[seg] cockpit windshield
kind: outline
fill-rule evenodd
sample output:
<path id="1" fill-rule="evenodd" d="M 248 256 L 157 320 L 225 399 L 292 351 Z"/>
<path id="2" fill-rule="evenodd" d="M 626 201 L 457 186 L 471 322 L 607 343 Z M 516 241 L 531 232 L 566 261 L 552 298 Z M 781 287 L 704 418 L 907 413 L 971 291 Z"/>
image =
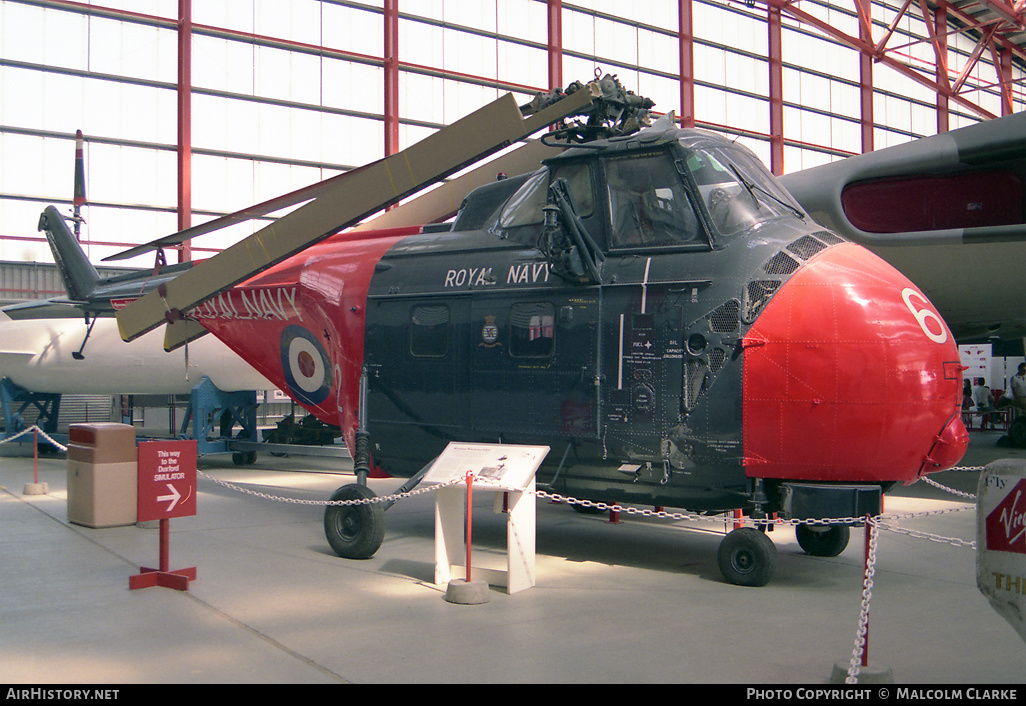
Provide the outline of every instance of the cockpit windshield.
<path id="1" fill-rule="evenodd" d="M 729 238 L 745 231 L 760 223 L 786 216 L 804 219 L 804 215 L 788 194 L 777 183 L 765 166 L 745 150 L 727 145 L 707 148 L 689 147 L 686 164 L 694 179 L 716 230 L 721 237 Z"/>
<path id="2" fill-rule="evenodd" d="M 606 163 L 607 188 L 611 221 L 610 248 L 660 248 L 699 244 L 708 245 L 682 178 L 670 153 L 662 151 L 647 155 L 624 155 L 609 159 Z"/>
<path id="3" fill-rule="evenodd" d="M 717 242 L 727 240 L 761 223 L 783 217 L 804 218 L 804 214 L 758 159 L 744 148 L 724 142 L 689 144 L 682 141 L 679 149 L 656 148 L 651 151 L 622 152 L 607 156 L 599 152 L 597 160 L 586 159 L 560 160 L 531 175 L 496 212 L 490 229 L 523 242 L 533 242 L 540 232 L 544 208 L 550 200 L 549 186 L 557 180 L 566 181 L 576 214 L 587 221 L 594 237 L 611 251 L 631 251 L 641 249 L 707 249 Z"/>

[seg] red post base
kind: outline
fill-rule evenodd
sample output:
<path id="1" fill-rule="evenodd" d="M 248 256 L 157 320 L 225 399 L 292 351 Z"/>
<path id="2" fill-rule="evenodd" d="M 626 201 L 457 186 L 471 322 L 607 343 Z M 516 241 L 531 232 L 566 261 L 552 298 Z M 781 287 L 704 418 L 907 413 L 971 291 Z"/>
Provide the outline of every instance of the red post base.
<path id="1" fill-rule="evenodd" d="M 196 568 L 192 567 L 185 569 L 173 571 L 161 571 L 153 568 L 141 567 L 139 574 L 130 577 L 130 589 L 138 589 L 159 586 L 184 591 L 188 591 L 189 581 L 196 579 Z"/>
<path id="2" fill-rule="evenodd" d="M 130 589 L 136 589 L 157 586 L 165 587 L 183 591 L 188 590 L 188 582 L 196 579 L 196 568 L 192 567 L 185 569 L 173 571 L 169 570 L 169 519 L 161 519 L 159 526 L 160 539 L 159 555 L 160 569 L 141 567 L 139 574 L 130 577 Z"/>

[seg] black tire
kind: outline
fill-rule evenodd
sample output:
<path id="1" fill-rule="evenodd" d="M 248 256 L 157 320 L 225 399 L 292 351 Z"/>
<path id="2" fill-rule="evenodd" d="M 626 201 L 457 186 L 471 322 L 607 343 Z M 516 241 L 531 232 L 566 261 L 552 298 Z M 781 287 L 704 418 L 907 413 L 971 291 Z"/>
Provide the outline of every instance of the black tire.
<path id="1" fill-rule="evenodd" d="M 777 551 L 772 541 L 764 533 L 753 527 L 743 527 L 729 533 L 720 544 L 717 555 L 718 563 L 721 573 L 728 582 L 736 585 L 757 587 L 766 585 L 772 578 L 776 570 L 777 558 Z"/>
<path id="2" fill-rule="evenodd" d="M 353 505 L 327 505 L 324 517 L 324 528 L 329 545 L 338 556 L 350 559 L 366 559 L 373 556 L 383 541 L 385 530 L 384 509 L 380 503 Z M 350 484 L 339 488 L 330 497 L 330 501 L 364 500 L 376 497 L 374 493 L 364 485 Z"/>
<path id="3" fill-rule="evenodd" d="M 811 556 L 824 557 L 835 557 L 842 553 L 849 543 L 850 535 L 850 528 L 845 525 L 820 525 L 798 524 L 795 529 L 797 541 L 803 550 Z"/>
<path id="4" fill-rule="evenodd" d="M 1026 416 L 1020 416 L 1013 420 L 1009 428 L 1008 437 L 1013 447 L 1020 448 L 1026 448 Z"/>

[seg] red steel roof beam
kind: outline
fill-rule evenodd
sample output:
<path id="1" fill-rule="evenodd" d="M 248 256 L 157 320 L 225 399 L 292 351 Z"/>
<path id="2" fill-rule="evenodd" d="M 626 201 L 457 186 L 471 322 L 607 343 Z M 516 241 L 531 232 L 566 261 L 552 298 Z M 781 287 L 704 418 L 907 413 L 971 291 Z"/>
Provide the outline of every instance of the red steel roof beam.
<path id="1" fill-rule="evenodd" d="M 944 90 L 936 80 L 915 69 L 884 54 L 880 54 L 873 45 L 840 30 L 827 22 L 796 8 L 786 0 L 761 0 L 767 7 L 779 9 L 794 19 L 818 29 L 834 39 L 852 48 L 870 55 L 879 63 L 887 66 L 936 92 Z M 952 94 L 951 98 L 985 119 L 997 117 L 994 113 L 957 94 Z"/>

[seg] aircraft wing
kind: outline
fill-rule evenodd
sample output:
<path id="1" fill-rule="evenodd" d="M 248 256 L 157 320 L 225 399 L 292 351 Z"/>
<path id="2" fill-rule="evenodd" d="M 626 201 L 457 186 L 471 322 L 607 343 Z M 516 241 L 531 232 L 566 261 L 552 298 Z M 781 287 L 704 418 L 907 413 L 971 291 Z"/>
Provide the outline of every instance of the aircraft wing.
<path id="1" fill-rule="evenodd" d="M 1026 113 L 1019 113 L 787 175 L 780 181 L 817 222 L 873 250 L 909 277 L 938 308 L 957 338 L 964 341 L 982 337 L 1026 338 L 1026 280 L 1013 263 L 1026 262 Z"/>
<path id="2" fill-rule="evenodd" d="M 37 300 L 10 305 L 2 309 L 3 313 L 13 320 L 49 319 L 66 318 L 82 318 L 85 314 L 83 307 L 86 303 L 67 300 L 46 299 L 48 300 Z"/>
<path id="3" fill-rule="evenodd" d="M 394 202 L 419 190 L 567 116 L 576 114 L 593 103 L 600 91 L 597 85 L 590 84 L 526 118 L 510 93 L 416 144 L 365 167 L 333 178 L 331 186 L 307 203 L 125 307 L 116 314 L 123 339 L 131 340 L 167 322 L 178 320 L 192 307 Z"/>
<path id="4" fill-rule="evenodd" d="M 884 246 L 929 243 L 1019 241 L 1026 238 L 1024 207 L 1026 175 L 1026 113 L 1019 113 L 783 176 L 781 181 L 816 221 L 862 244 Z"/>

